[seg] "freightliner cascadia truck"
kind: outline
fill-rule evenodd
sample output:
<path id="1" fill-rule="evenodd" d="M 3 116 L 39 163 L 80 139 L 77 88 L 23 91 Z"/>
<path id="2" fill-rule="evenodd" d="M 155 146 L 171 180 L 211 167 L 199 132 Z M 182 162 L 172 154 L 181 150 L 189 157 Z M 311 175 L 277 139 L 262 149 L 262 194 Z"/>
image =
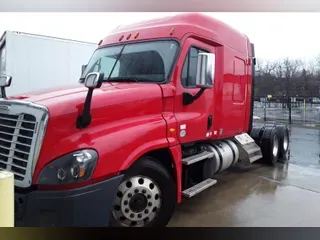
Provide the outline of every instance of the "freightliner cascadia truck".
<path id="1" fill-rule="evenodd" d="M 129 227 L 162 227 L 168 224 L 176 206 L 185 198 L 190 198 L 217 184 L 216 174 L 236 165 L 248 165 L 258 161 L 273 166 L 285 158 L 289 145 L 289 134 L 287 126 L 275 125 L 253 126 L 253 108 L 255 60 L 254 46 L 244 34 L 217 20 L 198 13 L 186 13 L 173 16 L 118 27 L 102 40 L 87 64 L 82 66 L 82 75 L 75 79 L 75 85 L 56 90 L 40 91 L 5 98 L 0 101 L 0 168 L 11 171 L 15 174 L 15 226 L 106 226 Z M 5 93 L 13 78 L 5 75 L 0 78 L 1 91 Z"/>

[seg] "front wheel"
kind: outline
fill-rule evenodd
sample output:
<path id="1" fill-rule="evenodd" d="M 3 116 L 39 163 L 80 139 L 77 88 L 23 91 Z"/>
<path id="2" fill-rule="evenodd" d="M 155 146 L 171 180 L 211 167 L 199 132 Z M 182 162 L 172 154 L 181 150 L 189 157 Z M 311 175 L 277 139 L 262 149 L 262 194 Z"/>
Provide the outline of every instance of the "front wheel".
<path id="1" fill-rule="evenodd" d="M 111 221 L 111 225 L 117 227 L 163 227 L 167 225 L 171 218 L 176 204 L 176 185 L 169 171 L 161 164 L 151 157 L 143 157 L 128 170 L 124 177 L 124 181 L 118 186 L 117 194 L 112 211 Z"/>

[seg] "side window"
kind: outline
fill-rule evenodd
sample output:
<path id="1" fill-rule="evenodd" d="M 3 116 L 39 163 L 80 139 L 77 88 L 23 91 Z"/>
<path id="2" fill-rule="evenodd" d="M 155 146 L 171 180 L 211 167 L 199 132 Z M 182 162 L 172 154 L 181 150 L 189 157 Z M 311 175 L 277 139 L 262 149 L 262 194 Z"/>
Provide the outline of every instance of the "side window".
<path id="1" fill-rule="evenodd" d="M 198 54 L 201 53 L 208 52 L 195 47 L 191 47 L 187 55 L 183 66 L 181 79 L 182 83 L 182 87 L 183 86 L 187 88 L 191 88 L 196 87 L 196 73 L 198 57 Z"/>

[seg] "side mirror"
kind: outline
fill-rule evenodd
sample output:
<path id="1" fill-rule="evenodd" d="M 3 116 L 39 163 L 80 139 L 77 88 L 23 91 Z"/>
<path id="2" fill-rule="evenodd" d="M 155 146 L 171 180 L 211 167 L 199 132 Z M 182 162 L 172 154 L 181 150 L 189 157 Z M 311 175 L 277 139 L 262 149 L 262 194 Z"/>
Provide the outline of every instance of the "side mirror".
<path id="1" fill-rule="evenodd" d="M 10 76 L 5 75 L 1 75 L 0 78 L 0 82 L 1 94 L 1 98 L 5 98 L 7 97 L 6 94 L 5 88 L 10 86 L 12 81 L 12 77 Z"/>
<path id="2" fill-rule="evenodd" d="M 0 87 L 9 87 L 11 84 L 12 78 L 11 76 L 1 75 L 0 78 Z"/>
<path id="3" fill-rule="evenodd" d="M 78 116 L 76 124 L 77 128 L 80 129 L 85 128 L 90 125 L 91 121 L 91 116 L 90 109 L 92 98 L 93 92 L 95 88 L 100 88 L 102 84 L 104 78 L 104 74 L 102 73 L 96 72 L 92 72 L 87 75 L 84 81 L 84 85 L 88 88 L 88 90 L 83 109 L 82 114 Z"/>
<path id="4" fill-rule="evenodd" d="M 82 76 L 87 66 L 88 65 L 82 65 L 81 72 L 81 76 Z"/>
<path id="5" fill-rule="evenodd" d="M 198 56 L 197 68 L 196 77 L 196 86 L 200 88 L 206 89 L 207 88 L 212 88 L 214 80 L 215 70 L 215 54 L 211 53 L 199 53 Z"/>
<path id="6" fill-rule="evenodd" d="M 99 88 L 101 87 L 103 79 L 104 79 L 104 74 L 102 73 L 96 72 L 92 72 L 87 75 L 84 81 L 84 85 L 88 88 L 90 89 Z"/>

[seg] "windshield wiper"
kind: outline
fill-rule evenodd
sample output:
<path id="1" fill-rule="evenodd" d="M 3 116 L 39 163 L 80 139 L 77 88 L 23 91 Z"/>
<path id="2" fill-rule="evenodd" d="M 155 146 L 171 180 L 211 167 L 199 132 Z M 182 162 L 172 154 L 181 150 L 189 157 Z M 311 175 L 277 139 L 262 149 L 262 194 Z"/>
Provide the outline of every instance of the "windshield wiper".
<path id="1" fill-rule="evenodd" d="M 111 78 L 103 80 L 106 82 L 138 82 L 136 83 L 143 82 L 155 82 L 152 80 L 143 78 L 129 77 L 113 77 Z"/>

